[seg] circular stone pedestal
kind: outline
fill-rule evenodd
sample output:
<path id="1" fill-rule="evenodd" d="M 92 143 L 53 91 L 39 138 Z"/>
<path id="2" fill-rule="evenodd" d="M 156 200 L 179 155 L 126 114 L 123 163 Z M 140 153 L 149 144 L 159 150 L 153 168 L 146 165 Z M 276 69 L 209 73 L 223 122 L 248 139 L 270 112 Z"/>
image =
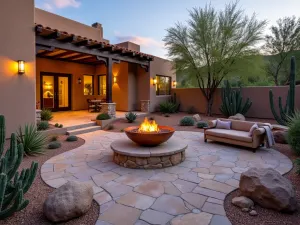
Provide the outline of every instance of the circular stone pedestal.
<path id="1" fill-rule="evenodd" d="M 113 159 L 115 163 L 121 166 L 129 168 L 139 169 L 150 169 L 163 168 L 173 166 L 179 164 L 185 160 L 185 149 L 189 146 L 181 140 L 176 138 L 177 137 L 172 137 L 166 142 L 160 145 L 153 147 L 148 147 L 140 146 L 128 139 L 123 139 L 115 141 L 110 146 L 114 153 Z"/>

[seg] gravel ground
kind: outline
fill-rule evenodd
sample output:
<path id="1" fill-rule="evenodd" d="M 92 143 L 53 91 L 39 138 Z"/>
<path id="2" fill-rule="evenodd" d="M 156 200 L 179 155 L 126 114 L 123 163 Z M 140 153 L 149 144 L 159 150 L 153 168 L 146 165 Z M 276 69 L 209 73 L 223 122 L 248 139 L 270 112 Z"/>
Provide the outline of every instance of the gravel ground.
<path id="1" fill-rule="evenodd" d="M 43 214 L 43 204 L 47 197 L 54 189 L 46 185 L 42 180 L 40 174 L 40 168 L 45 161 L 54 156 L 78 147 L 84 144 L 84 140 L 80 138 L 75 142 L 65 142 L 66 136 L 60 136 L 59 139 L 62 143 L 61 148 L 53 150 L 48 150 L 44 155 L 40 155 L 36 157 L 25 157 L 19 169 L 30 167 L 32 161 L 35 161 L 39 163 L 39 172 L 36 177 L 34 182 L 29 190 L 25 195 L 25 199 L 28 199 L 30 202 L 28 206 L 24 209 L 16 213 L 11 217 L 7 219 L 0 222 L 0 224 L 11 225 L 46 225 L 53 224 L 46 219 Z M 83 216 L 65 223 L 59 223 L 61 224 L 72 225 L 95 224 L 98 217 L 99 207 L 95 201 L 93 201 L 93 204 L 90 210 Z"/>
<path id="2" fill-rule="evenodd" d="M 285 214 L 268 209 L 263 208 L 255 204 L 255 209 L 259 215 L 255 217 L 243 212 L 237 207 L 231 204 L 232 199 L 240 194 L 239 190 L 234 191 L 227 196 L 225 200 L 225 208 L 226 214 L 229 219 L 233 225 L 251 225 L 255 224 L 264 225 L 299 225 L 300 223 L 300 175 L 295 174 L 296 168 L 294 167 L 291 171 L 284 176 L 290 180 L 294 186 L 296 193 L 296 198 L 298 202 L 298 211 L 292 214 Z M 282 153 L 287 156 L 293 161 L 297 157 L 293 153 L 288 145 L 276 144 L 274 148 Z"/>

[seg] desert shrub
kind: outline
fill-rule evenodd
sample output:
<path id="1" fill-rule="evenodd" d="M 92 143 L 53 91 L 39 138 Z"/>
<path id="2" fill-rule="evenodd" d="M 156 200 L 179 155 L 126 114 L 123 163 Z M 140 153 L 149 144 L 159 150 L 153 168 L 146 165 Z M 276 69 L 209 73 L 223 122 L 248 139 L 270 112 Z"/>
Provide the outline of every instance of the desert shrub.
<path id="1" fill-rule="evenodd" d="M 288 143 L 291 147 L 295 154 L 300 155 L 300 117 L 300 112 L 296 112 L 293 117 L 289 117 L 288 122 L 288 132 L 287 139 Z"/>
<path id="2" fill-rule="evenodd" d="M 59 128 L 63 128 L 63 124 L 61 124 L 57 127 Z"/>
<path id="3" fill-rule="evenodd" d="M 175 113 L 177 108 L 177 104 L 175 103 L 171 103 L 173 102 L 165 101 L 167 102 L 163 102 L 159 104 L 159 106 L 160 112 L 165 113 Z"/>
<path id="4" fill-rule="evenodd" d="M 40 121 L 38 124 L 38 128 L 36 129 L 41 130 L 47 130 L 49 127 L 49 122 L 47 121 Z"/>
<path id="5" fill-rule="evenodd" d="M 59 127 L 59 124 L 57 123 L 56 122 L 55 127 Z"/>
<path id="6" fill-rule="evenodd" d="M 53 135 L 49 138 L 50 142 L 57 141 L 58 139 L 58 135 Z"/>
<path id="7" fill-rule="evenodd" d="M 98 114 L 96 118 L 96 120 L 107 120 L 111 118 L 110 115 L 109 115 L 106 113 L 100 113 L 102 114 Z"/>
<path id="8" fill-rule="evenodd" d="M 69 136 L 66 138 L 66 141 L 71 142 L 77 141 L 78 139 L 78 137 L 73 135 Z"/>
<path id="9" fill-rule="evenodd" d="M 18 143 L 23 144 L 24 154 L 27 155 L 36 155 L 44 153 L 45 149 L 44 148 L 46 144 L 47 140 L 47 136 L 41 132 L 37 131 L 36 126 L 33 124 L 29 124 L 31 125 L 26 124 L 24 128 L 24 131 L 20 126 L 17 133 L 17 137 Z"/>
<path id="10" fill-rule="evenodd" d="M 131 123 L 135 121 L 137 117 L 137 114 L 132 112 L 129 112 L 128 114 L 127 112 L 125 116 L 128 122 Z"/>
<path id="11" fill-rule="evenodd" d="M 186 116 L 181 119 L 179 124 L 181 125 L 179 126 L 193 126 L 195 122 L 193 117 L 187 116 Z"/>
<path id="12" fill-rule="evenodd" d="M 199 121 L 197 124 L 197 128 L 201 128 L 208 127 L 208 126 L 207 122 L 203 121 Z"/>
<path id="13" fill-rule="evenodd" d="M 52 112 L 50 111 L 52 110 L 47 109 L 43 109 L 41 112 L 41 120 L 45 121 L 49 121 L 52 120 L 53 116 Z"/>
<path id="14" fill-rule="evenodd" d="M 300 158 L 299 158 L 294 161 L 294 162 L 297 168 L 296 172 L 299 176 L 300 174 Z"/>
<path id="15" fill-rule="evenodd" d="M 54 142 L 50 142 L 48 145 L 48 149 L 56 149 L 61 147 L 61 143 L 57 141 L 52 141 Z"/>
<path id="16" fill-rule="evenodd" d="M 188 114 L 195 114 L 196 112 L 196 110 L 194 106 L 190 106 L 187 111 Z"/>

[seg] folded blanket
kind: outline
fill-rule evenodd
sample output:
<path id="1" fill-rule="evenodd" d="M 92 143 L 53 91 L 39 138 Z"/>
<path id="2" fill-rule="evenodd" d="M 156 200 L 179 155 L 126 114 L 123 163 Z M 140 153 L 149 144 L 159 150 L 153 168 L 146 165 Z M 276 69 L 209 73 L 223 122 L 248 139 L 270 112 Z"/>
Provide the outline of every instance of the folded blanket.
<path id="1" fill-rule="evenodd" d="M 262 126 L 263 129 L 264 127 L 266 134 L 265 139 L 266 143 L 266 147 L 269 148 L 273 146 L 274 144 L 275 146 L 275 142 L 274 137 L 272 131 L 270 127 L 266 125 L 267 126 Z"/>

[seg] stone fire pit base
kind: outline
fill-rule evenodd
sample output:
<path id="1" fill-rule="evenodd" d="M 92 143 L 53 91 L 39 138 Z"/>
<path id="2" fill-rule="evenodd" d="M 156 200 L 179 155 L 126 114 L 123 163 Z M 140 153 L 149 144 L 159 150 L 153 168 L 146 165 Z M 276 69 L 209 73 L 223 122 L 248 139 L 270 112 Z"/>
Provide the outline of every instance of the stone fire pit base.
<path id="1" fill-rule="evenodd" d="M 117 164 L 123 167 L 137 169 L 155 169 L 168 167 L 176 165 L 184 161 L 185 159 L 185 150 L 188 146 L 182 140 L 178 140 L 176 137 L 172 137 L 166 142 L 158 146 L 154 147 L 146 147 L 140 146 L 128 139 L 123 139 L 115 141 L 111 144 L 111 148 L 114 152 L 113 160 Z"/>

